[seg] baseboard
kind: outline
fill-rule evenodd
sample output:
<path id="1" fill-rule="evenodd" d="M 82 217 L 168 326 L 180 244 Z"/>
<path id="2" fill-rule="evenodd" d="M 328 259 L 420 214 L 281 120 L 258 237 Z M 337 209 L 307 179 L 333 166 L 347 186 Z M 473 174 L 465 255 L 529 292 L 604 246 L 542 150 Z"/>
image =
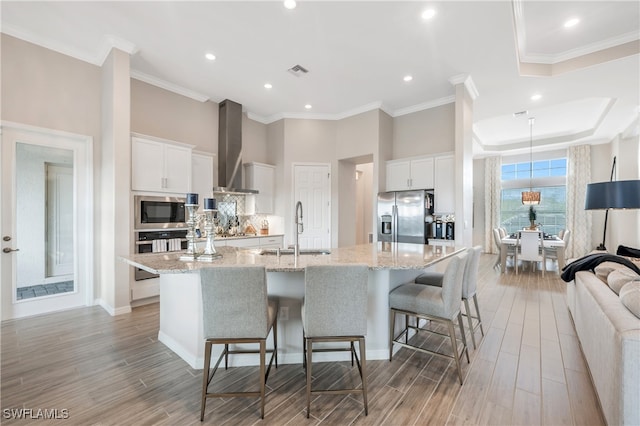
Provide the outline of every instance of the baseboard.
<path id="1" fill-rule="evenodd" d="M 112 316 L 115 316 L 130 313 L 131 311 L 131 306 L 129 305 L 117 308 L 114 308 L 105 301 L 102 299 L 97 299 L 96 303 L 100 306 Z"/>

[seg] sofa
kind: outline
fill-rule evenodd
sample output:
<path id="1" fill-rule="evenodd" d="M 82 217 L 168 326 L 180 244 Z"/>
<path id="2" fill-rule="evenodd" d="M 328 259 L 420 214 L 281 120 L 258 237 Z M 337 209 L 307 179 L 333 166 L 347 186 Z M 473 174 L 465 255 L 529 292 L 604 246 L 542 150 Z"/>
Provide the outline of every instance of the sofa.
<path id="1" fill-rule="evenodd" d="M 576 330 L 606 422 L 610 425 L 640 425 L 640 275 L 620 263 L 604 262 L 596 267 L 594 271 L 577 271 L 573 281 L 567 283 L 567 302 Z"/>

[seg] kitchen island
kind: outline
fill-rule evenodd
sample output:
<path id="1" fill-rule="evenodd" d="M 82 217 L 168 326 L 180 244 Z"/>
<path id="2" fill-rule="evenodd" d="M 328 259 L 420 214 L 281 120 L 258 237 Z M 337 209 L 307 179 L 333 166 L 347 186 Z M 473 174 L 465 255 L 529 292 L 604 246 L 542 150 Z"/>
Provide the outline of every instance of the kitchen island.
<path id="1" fill-rule="evenodd" d="M 369 266 L 369 279 L 367 353 L 368 359 L 386 359 L 388 355 L 388 293 L 397 286 L 410 281 L 429 267 L 462 251 L 464 247 L 454 247 L 397 243 L 374 243 L 342 248 L 331 249 L 329 254 L 303 254 L 297 257 L 290 255 L 261 254 L 262 250 L 221 247 L 217 250 L 223 257 L 212 262 L 180 261 L 180 253 L 138 254 L 121 258 L 128 264 L 160 275 L 160 323 L 158 339 L 187 362 L 193 368 L 202 368 L 203 363 L 204 345 L 202 318 L 202 306 L 199 268 L 236 265 L 265 265 L 267 272 L 268 294 L 280 298 L 280 314 L 278 320 L 279 363 L 302 363 L 302 331 L 300 308 L 304 293 L 304 268 L 309 265 L 362 263 Z M 236 355 L 229 360 L 232 366 L 255 365 L 258 359 L 249 355 Z M 318 353 L 317 361 L 341 360 L 347 358 L 347 353 Z"/>

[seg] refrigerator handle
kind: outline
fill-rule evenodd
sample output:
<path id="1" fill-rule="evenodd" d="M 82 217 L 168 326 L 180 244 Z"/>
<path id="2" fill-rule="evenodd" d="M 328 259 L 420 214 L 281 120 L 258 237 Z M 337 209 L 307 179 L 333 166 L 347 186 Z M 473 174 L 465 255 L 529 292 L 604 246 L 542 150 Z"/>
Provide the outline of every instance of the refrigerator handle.
<path id="1" fill-rule="evenodd" d="M 397 207 L 395 204 L 392 208 L 392 236 L 391 241 L 393 242 L 397 242 L 398 222 L 397 224 L 398 218 L 397 211 Z"/>

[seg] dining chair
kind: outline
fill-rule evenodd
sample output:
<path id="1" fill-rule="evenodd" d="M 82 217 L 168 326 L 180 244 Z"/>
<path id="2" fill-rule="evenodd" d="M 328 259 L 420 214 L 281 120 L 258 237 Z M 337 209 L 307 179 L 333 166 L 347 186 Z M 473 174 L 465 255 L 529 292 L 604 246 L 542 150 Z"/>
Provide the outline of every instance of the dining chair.
<path id="1" fill-rule="evenodd" d="M 538 262 L 542 262 L 542 273 L 543 277 L 546 269 L 546 258 L 543 243 L 544 243 L 542 231 L 518 231 L 517 236 L 515 258 L 515 262 L 516 274 L 518 274 L 518 263 L 520 260 L 525 261 L 535 262 L 534 265 Z"/>
<path id="2" fill-rule="evenodd" d="M 389 293 L 389 360 L 392 360 L 394 344 L 421 352 L 447 358 L 454 359 L 461 386 L 463 382 L 463 378 L 460 359 L 465 354 L 469 363 L 469 357 L 460 306 L 462 294 L 463 278 L 468 255 L 465 251 L 451 258 L 444 272 L 441 286 L 417 284 L 414 282 L 400 285 Z M 411 329 L 417 332 L 425 331 L 450 338 L 451 354 L 417 346 L 409 342 L 408 336 Z M 413 317 L 442 324 L 446 326 L 448 334 L 441 333 L 434 329 L 411 326 L 406 320 L 403 330 L 395 336 L 395 320 L 398 313 L 406 318 Z M 457 317 L 463 349 L 459 352 L 454 321 Z"/>
<path id="3" fill-rule="evenodd" d="M 368 266 L 363 264 L 352 264 L 350 265 L 310 265 L 305 268 L 305 294 L 301 310 L 303 330 L 303 366 L 306 370 L 307 419 L 310 415 L 311 394 L 362 394 L 365 415 L 368 415 L 366 359 L 365 337 L 367 333 L 368 277 Z M 314 352 L 335 352 L 337 351 L 350 351 L 352 367 L 355 358 L 361 381 L 361 388 L 312 390 L 312 365 Z M 321 347 L 314 348 L 314 342 L 347 342 L 349 346 L 333 348 Z M 358 351 L 355 350 L 354 342 L 358 342 Z"/>
<path id="4" fill-rule="evenodd" d="M 564 247 L 563 249 L 566 254 L 567 249 L 570 239 L 571 232 L 568 228 L 559 232 L 558 237 L 562 239 L 564 243 Z M 544 250 L 546 258 L 555 260 L 557 264 L 558 256 L 558 247 L 545 247 Z M 558 268 L 558 272 L 560 272 L 560 268 Z"/>
<path id="5" fill-rule="evenodd" d="M 515 246 L 511 245 L 507 245 L 503 246 L 501 240 L 508 235 L 505 228 L 494 228 L 493 233 L 494 241 L 497 247 L 498 251 L 498 258 L 495 263 L 493 267 L 501 267 L 502 251 L 503 249 L 506 250 L 506 259 L 508 260 L 509 258 L 513 259 L 515 255 Z M 506 264 L 505 267 L 506 270 Z"/>
<path id="6" fill-rule="evenodd" d="M 203 328 L 205 339 L 205 357 L 204 362 L 200 420 L 203 422 L 207 398 L 248 397 L 260 397 L 260 416 L 264 418 L 266 383 L 273 360 L 277 369 L 277 324 L 278 300 L 267 296 L 267 283 L 265 266 L 247 266 L 213 267 L 200 269 L 203 313 Z M 260 385 L 259 391 L 251 391 L 235 392 L 231 391 L 215 392 L 207 392 L 223 357 L 227 368 L 229 354 L 238 354 L 240 353 L 260 353 L 259 381 Z M 214 344 L 225 345 L 222 352 L 211 372 L 211 351 Z M 259 344 L 259 350 L 241 349 L 229 349 L 231 344 Z M 266 350 L 266 340 L 273 329 L 273 350 Z M 272 353 L 268 366 L 265 370 L 267 351 Z"/>

